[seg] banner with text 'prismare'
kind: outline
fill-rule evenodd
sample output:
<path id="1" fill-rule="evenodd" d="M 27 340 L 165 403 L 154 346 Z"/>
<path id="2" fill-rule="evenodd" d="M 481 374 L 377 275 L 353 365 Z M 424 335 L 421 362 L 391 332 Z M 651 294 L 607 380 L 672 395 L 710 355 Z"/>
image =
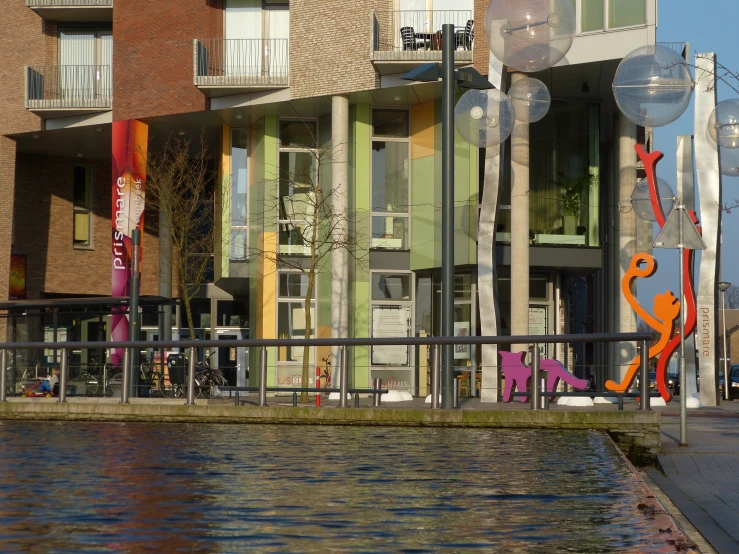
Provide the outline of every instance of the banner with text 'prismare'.
<path id="1" fill-rule="evenodd" d="M 143 237 L 148 129 L 145 123 L 134 120 L 123 120 L 112 123 L 112 297 L 129 297 L 133 256 L 132 231 L 138 227 Z M 128 340 L 128 319 L 124 311 L 112 313 L 111 336 L 112 341 Z M 122 349 L 114 349 L 111 358 L 112 363 L 119 363 L 122 358 Z M 141 259 L 141 246 L 138 257 Z"/>

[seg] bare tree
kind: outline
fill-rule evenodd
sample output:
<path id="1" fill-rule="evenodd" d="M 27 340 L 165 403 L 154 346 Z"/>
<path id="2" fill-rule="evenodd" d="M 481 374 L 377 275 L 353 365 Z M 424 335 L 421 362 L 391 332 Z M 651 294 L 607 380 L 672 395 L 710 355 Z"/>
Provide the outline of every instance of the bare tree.
<path id="1" fill-rule="evenodd" d="M 192 149 L 191 141 L 171 135 L 160 151 L 149 150 L 147 157 L 147 201 L 153 210 L 164 214 L 169 223 L 172 240 L 172 250 L 163 254 L 171 265 L 185 310 L 191 338 L 195 337 L 191 301 L 206 279 L 209 262 L 216 242 L 214 219 L 214 175 L 204 133 L 202 133 L 197 146 Z"/>
<path id="2" fill-rule="evenodd" d="M 732 285 L 725 291 L 724 296 L 724 305 L 726 309 L 739 309 L 739 287 Z"/>
<path id="3" fill-rule="evenodd" d="M 361 268 L 366 266 L 367 249 L 359 246 L 358 233 L 353 229 L 349 211 L 336 207 L 335 202 L 341 192 L 326 185 L 323 175 L 328 170 L 338 148 L 347 146 L 329 144 L 316 148 L 303 150 L 312 156 L 312 164 L 280 169 L 275 196 L 265 198 L 264 207 L 266 223 L 278 215 L 281 235 L 289 238 L 290 250 L 281 254 L 279 243 L 272 249 L 262 246 L 250 249 L 251 255 L 269 262 L 279 269 L 290 269 L 306 277 L 307 285 L 302 296 L 305 319 L 304 339 L 310 339 L 313 322 L 311 309 L 317 278 L 330 261 L 332 252 L 342 250 Z M 309 381 L 309 346 L 305 345 L 303 349 L 301 382 L 305 386 Z M 300 395 L 303 402 L 308 401 L 308 394 L 304 392 Z"/>

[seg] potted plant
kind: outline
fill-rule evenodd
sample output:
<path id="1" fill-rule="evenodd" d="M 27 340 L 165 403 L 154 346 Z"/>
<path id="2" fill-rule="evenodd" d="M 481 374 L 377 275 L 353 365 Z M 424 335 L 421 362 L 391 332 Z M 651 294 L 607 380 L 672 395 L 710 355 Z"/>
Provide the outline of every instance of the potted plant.
<path id="1" fill-rule="evenodd" d="M 592 186 L 596 175 L 586 173 L 576 178 L 571 178 L 564 174 L 560 173 L 558 178 L 554 183 L 558 188 L 558 197 L 563 219 L 563 234 L 568 235 L 573 235 L 577 234 L 582 209 L 586 202 L 586 194 Z"/>

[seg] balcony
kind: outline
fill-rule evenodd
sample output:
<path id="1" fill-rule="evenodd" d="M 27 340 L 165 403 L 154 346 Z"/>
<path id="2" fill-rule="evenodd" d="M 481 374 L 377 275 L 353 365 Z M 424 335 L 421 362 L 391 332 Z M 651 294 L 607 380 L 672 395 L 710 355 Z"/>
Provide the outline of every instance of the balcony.
<path id="1" fill-rule="evenodd" d="M 450 23 L 455 25 L 455 63 L 461 65 L 471 64 L 473 59 L 474 31 L 472 10 L 422 10 L 400 11 L 377 11 L 373 10 L 370 17 L 372 42 L 370 56 L 380 74 L 398 73 L 406 71 L 419 64 L 441 60 L 442 35 L 441 30 L 443 25 Z"/>
<path id="2" fill-rule="evenodd" d="M 110 110 L 112 106 L 112 92 L 111 69 L 110 65 L 48 65 L 26 67 L 26 108 L 45 118 L 62 117 Z"/>
<path id="3" fill-rule="evenodd" d="M 289 87 L 289 39 L 201 39 L 194 41 L 194 84 L 208 96 L 216 97 L 284 88 Z"/>
<path id="4" fill-rule="evenodd" d="M 112 21 L 113 11 L 113 0 L 26 0 L 26 5 L 44 19 L 50 21 L 71 21 L 75 22 L 96 21 Z"/>

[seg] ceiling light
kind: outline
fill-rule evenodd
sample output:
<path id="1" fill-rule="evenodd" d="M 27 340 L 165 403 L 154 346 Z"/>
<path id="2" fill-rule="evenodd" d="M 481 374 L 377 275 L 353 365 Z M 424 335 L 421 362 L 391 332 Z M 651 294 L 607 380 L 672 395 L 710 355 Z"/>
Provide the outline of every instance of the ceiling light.
<path id="1" fill-rule="evenodd" d="M 33 139 L 37 139 L 39 138 L 39 134 L 33 134 L 32 137 Z"/>
<path id="2" fill-rule="evenodd" d="M 81 158 L 83 157 L 83 153 L 78 153 L 77 152 L 76 157 Z"/>
<path id="3" fill-rule="evenodd" d="M 238 120 L 240 120 L 244 117 L 243 116 L 239 114 L 234 117 Z"/>
<path id="4" fill-rule="evenodd" d="M 181 130 L 178 132 L 179 136 L 185 136 L 186 132 L 183 130 Z"/>

